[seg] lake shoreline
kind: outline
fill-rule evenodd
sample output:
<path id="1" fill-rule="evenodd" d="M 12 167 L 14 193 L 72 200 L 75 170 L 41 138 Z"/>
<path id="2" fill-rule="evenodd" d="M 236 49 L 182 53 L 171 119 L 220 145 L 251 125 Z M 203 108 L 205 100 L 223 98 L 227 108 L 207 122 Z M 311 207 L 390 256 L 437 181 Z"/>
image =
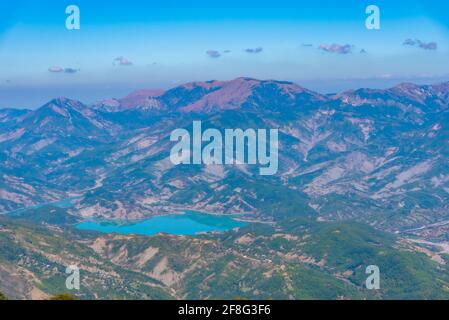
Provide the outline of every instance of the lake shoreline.
<path id="1" fill-rule="evenodd" d="M 223 232 L 243 227 L 249 224 L 249 222 L 239 221 L 228 215 L 213 215 L 197 211 L 188 210 L 181 212 L 176 212 L 171 214 L 155 216 L 141 220 L 113 220 L 93 219 L 83 221 L 74 225 L 74 228 L 78 230 L 95 231 L 107 234 L 115 233 L 128 235 L 133 234 L 151 236 L 161 233 L 165 233 L 182 236 L 193 236 L 201 234 L 205 234 L 219 232 Z"/>

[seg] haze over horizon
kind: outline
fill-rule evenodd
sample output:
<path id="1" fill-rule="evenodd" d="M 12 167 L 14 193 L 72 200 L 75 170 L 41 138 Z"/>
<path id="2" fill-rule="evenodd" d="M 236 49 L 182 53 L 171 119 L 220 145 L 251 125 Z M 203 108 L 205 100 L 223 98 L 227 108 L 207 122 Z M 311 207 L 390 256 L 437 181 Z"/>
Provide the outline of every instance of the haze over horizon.
<path id="1" fill-rule="evenodd" d="M 439 1 L 375 1 L 381 12 L 381 30 L 368 30 L 365 26 L 366 8 L 372 2 L 348 0 L 338 4 L 331 1 L 308 4 L 302 1 L 281 0 L 274 4 L 267 1 L 212 3 L 201 0 L 188 4 L 178 0 L 166 4 L 129 0 L 126 5 L 104 1 L 54 1 L 20 0 L 0 6 L 0 108 L 12 107 L 33 109 L 58 96 L 67 96 L 88 103 L 111 97 L 122 97 L 133 91 L 144 88 L 170 88 L 190 81 L 229 80 L 242 76 L 260 79 L 287 80 L 321 93 L 332 93 L 364 87 L 385 88 L 404 82 L 431 84 L 449 80 L 449 54 L 448 34 L 449 18 L 443 14 L 449 10 L 449 4 Z M 80 7 L 81 30 L 70 30 L 65 29 L 66 7 L 73 4 Z"/>
<path id="2" fill-rule="evenodd" d="M 205 82 L 217 80 L 224 81 L 231 81 L 238 78 L 227 80 L 218 79 L 191 81 L 181 83 L 165 87 L 146 87 L 134 88 L 124 85 L 119 85 L 115 88 L 110 86 L 100 87 L 76 87 L 30 88 L 31 92 L 34 96 L 36 103 L 28 105 L 16 105 L 4 106 L 0 103 L 0 109 L 25 109 L 34 110 L 43 106 L 53 100 L 59 98 L 65 98 L 82 102 L 83 104 L 90 105 L 109 99 L 121 99 L 140 91 L 144 91 L 159 90 L 166 91 L 185 84 L 193 82 Z M 432 79 L 435 81 L 426 81 L 427 79 L 414 79 L 414 81 L 407 81 L 407 79 L 387 79 L 380 85 L 371 79 L 355 80 L 348 80 L 338 83 L 338 79 L 334 82 L 330 81 L 324 84 L 318 80 L 314 81 L 305 81 L 306 85 L 294 81 L 290 81 L 312 91 L 323 94 L 337 94 L 347 91 L 367 88 L 370 89 L 389 89 L 405 83 L 412 83 L 418 85 L 436 85 L 442 83 L 448 82 L 449 77 L 446 79 Z M 12 99 L 20 97 L 21 88 L 16 92 L 10 90 L 3 92 L 0 87 L 0 97 L 3 98 L 10 94 Z M 254 79 L 262 81 L 288 81 L 280 79 Z M 330 88 L 329 84 L 336 88 L 332 91 L 323 91 L 319 88 Z M 40 91 L 45 88 L 47 92 Z M 246 77 L 237 77 L 241 79 Z M 365 86 L 359 84 L 366 84 Z"/>

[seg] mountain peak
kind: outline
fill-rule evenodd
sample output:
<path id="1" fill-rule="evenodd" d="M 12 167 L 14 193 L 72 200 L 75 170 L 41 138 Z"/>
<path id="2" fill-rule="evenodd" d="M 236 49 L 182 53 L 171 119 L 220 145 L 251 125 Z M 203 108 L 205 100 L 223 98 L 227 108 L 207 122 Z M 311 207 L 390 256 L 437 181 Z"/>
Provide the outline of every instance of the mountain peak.
<path id="1" fill-rule="evenodd" d="M 230 109 L 238 109 L 247 99 L 252 94 L 252 90 L 256 85 L 260 84 L 260 81 L 247 78 L 238 78 L 230 81 L 211 81 L 187 84 L 189 89 L 191 85 L 207 90 L 203 96 L 199 99 L 181 107 L 181 111 L 185 112 L 196 111 L 204 111 L 208 112 L 219 109 L 223 110 Z"/>
<path id="2" fill-rule="evenodd" d="M 185 88 L 183 89 L 191 90 L 197 88 L 202 88 L 208 90 L 219 87 L 223 86 L 223 84 L 227 82 L 225 81 L 214 80 L 211 80 L 207 81 L 195 81 L 184 84 L 178 87 L 179 88 Z"/>
<path id="3" fill-rule="evenodd" d="M 77 100 L 61 96 L 62 97 L 60 97 L 53 99 L 43 106 L 44 107 L 50 105 L 56 105 L 62 107 L 77 107 L 84 106 L 84 104 Z"/>
<path id="4" fill-rule="evenodd" d="M 408 82 L 404 82 L 397 85 L 394 88 L 411 90 L 410 89 L 414 90 L 423 87 L 416 84 Z"/>
<path id="5" fill-rule="evenodd" d="M 136 91 L 132 92 L 123 98 L 111 98 L 100 101 L 92 105 L 93 109 L 97 109 L 109 112 L 116 112 L 128 110 L 133 109 L 157 109 L 160 107 L 157 99 L 166 92 L 162 89 L 141 89 Z"/>
<path id="6" fill-rule="evenodd" d="M 234 86 L 252 86 L 264 84 L 276 84 L 286 86 L 290 85 L 291 86 L 295 86 L 299 88 L 301 87 L 296 84 L 288 81 L 266 80 L 262 80 L 249 77 L 240 77 L 230 80 L 217 80 L 199 81 L 195 81 L 191 82 L 178 86 L 178 88 L 182 88 L 190 90 L 194 89 L 201 88 L 208 90 L 226 87 Z"/>
<path id="7" fill-rule="evenodd" d="M 276 104 L 280 101 L 295 101 L 302 95 L 309 97 L 313 100 L 325 100 L 325 97 L 302 87 L 292 82 L 285 81 L 265 80 L 261 80 L 246 77 L 242 77 L 227 81 L 213 81 L 188 84 L 194 86 L 204 89 L 203 94 L 193 101 L 180 107 L 180 110 L 184 112 L 210 112 L 220 110 L 225 110 L 238 109 L 244 106 L 255 106 L 254 101 L 258 100 L 262 106 L 272 108 L 278 108 L 272 104 Z"/>
<path id="8" fill-rule="evenodd" d="M 64 97 L 59 97 L 50 101 L 44 105 L 40 108 L 35 111 L 40 112 L 53 112 L 65 117 L 67 117 L 71 110 L 74 110 L 78 112 L 82 112 L 87 108 L 84 104 L 79 101 L 71 99 Z"/>
<path id="9" fill-rule="evenodd" d="M 157 97 L 161 95 L 166 91 L 162 89 L 139 89 L 141 90 L 137 90 L 127 95 L 125 98 L 142 97 Z"/>
<path id="10" fill-rule="evenodd" d="M 160 97 L 165 91 L 161 89 L 143 89 L 131 93 L 124 98 L 119 100 L 120 105 L 121 109 L 131 109 L 137 107 L 143 109 L 159 109 L 159 104 L 156 98 Z"/>

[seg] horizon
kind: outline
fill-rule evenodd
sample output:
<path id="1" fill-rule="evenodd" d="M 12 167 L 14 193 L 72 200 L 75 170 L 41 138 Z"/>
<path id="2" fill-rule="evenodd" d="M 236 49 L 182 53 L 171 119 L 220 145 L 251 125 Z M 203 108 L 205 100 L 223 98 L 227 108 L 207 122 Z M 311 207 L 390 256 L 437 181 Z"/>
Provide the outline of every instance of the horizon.
<path id="1" fill-rule="evenodd" d="M 10 109 L 27 110 L 34 111 L 48 104 L 55 100 L 61 99 L 65 99 L 80 102 L 84 105 L 89 107 L 109 99 L 119 100 L 141 91 L 161 91 L 162 94 L 172 89 L 185 85 L 193 83 L 205 83 L 215 81 L 231 82 L 240 79 L 249 79 L 262 82 L 264 81 L 283 82 L 288 82 L 322 95 L 330 95 L 330 96 L 352 91 L 364 89 L 381 90 L 388 90 L 406 84 L 411 84 L 419 86 L 434 86 L 444 84 L 449 82 L 449 79 L 433 82 L 427 82 L 423 81 L 420 83 L 409 81 L 396 81 L 391 85 L 386 85 L 383 87 L 372 87 L 362 86 L 331 92 L 322 92 L 303 85 L 294 81 L 275 79 L 260 79 L 249 77 L 239 77 L 229 80 L 222 80 L 218 79 L 191 81 L 165 88 L 142 88 L 132 89 L 120 96 L 107 96 L 91 101 L 86 101 L 78 97 L 66 95 L 55 95 L 35 106 L 13 106 L 7 107 L 0 105 L 0 110 Z"/>
<path id="2" fill-rule="evenodd" d="M 324 94 L 365 87 L 382 89 L 404 82 L 423 83 L 449 81 L 449 18 L 443 14 L 449 8 L 449 4 L 437 0 L 425 1 L 375 1 L 379 9 L 379 29 L 371 30 L 366 27 L 368 1 L 347 0 L 337 4 L 327 0 L 315 3 L 285 0 L 273 4 L 268 1 L 249 1 L 242 3 L 232 0 L 224 4 L 200 0 L 187 4 L 179 0 L 163 3 L 128 1 L 126 6 L 101 0 L 52 1 L 21 0 L 0 5 L 0 108 L 34 108 L 55 96 L 74 96 L 81 100 L 91 102 L 115 96 L 122 96 L 136 88 L 168 88 L 197 79 L 233 79 L 242 75 L 262 79 L 270 78 L 291 81 Z M 67 30 L 66 21 L 72 15 L 65 13 L 68 5 L 77 5 L 79 10 L 79 30 Z"/>

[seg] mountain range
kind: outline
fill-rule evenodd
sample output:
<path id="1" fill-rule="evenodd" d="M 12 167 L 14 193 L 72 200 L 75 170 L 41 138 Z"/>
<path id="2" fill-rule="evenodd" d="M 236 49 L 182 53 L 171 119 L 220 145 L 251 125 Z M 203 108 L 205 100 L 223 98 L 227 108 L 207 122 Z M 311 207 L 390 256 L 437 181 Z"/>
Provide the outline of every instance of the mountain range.
<path id="1" fill-rule="evenodd" d="M 192 82 L 169 90 L 141 90 L 121 99 L 109 99 L 90 105 L 66 98 L 58 98 L 35 110 L 0 110 L 0 164 L 2 175 L 0 186 L 0 211 L 5 212 L 73 198 L 75 203 L 68 213 L 81 217 L 124 218 L 135 219 L 173 210 L 178 207 L 221 213 L 246 213 L 265 220 L 275 220 L 279 217 L 300 214 L 314 215 L 324 220 L 355 219 L 394 232 L 428 227 L 435 224 L 441 229 L 449 219 L 449 182 L 448 157 L 449 83 L 425 86 L 402 84 L 387 90 L 362 89 L 325 95 L 308 90 L 290 82 L 239 78 L 231 81 Z M 280 132 L 279 171 L 274 177 L 260 177 L 253 166 L 173 166 L 169 160 L 171 132 L 177 128 L 189 128 L 194 120 L 202 120 L 205 126 L 217 128 L 277 128 Z"/>
<path id="2" fill-rule="evenodd" d="M 423 86 L 404 84 L 385 90 L 362 89 L 324 95 L 301 87 L 291 82 L 240 78 L 230 81 L 191 82 L 168 90 L 140 90 L 122 98 L 104 100 L 91 105 L 67 98 L 57 98 L 34 110 L 0 109 L 0 281 L 0 291 L 14 299 L 44 299 L 65 291 L 65 266 L 74 264 L 80 267 L 83 277 L 82 290 L 76 294 L 80 299 L 235 299 L 447 299 L 449 290 L 448 266 L 449 258 L 449 135 L 449 83 Z M 230 166 L 174 165 L 170 162 L 171 132 L 179 127 L 189 129 L 198 119 L 208 128 L 279 129 L 279 170 L 275 176 L 261 176 L 257 167 L 243 164 Z M 157 235 L 151 236 L 103 234 L 75 229 L 72 225 L 87 219 L 112 220 L 134 220 L 189 209 L 218 214 L 240 213 L 251 224 L 240 229 L 194 236 Z M 366 265 L 380 265 L 382 274 L 382 290 L 370 291 L 364 287 Z"/>

